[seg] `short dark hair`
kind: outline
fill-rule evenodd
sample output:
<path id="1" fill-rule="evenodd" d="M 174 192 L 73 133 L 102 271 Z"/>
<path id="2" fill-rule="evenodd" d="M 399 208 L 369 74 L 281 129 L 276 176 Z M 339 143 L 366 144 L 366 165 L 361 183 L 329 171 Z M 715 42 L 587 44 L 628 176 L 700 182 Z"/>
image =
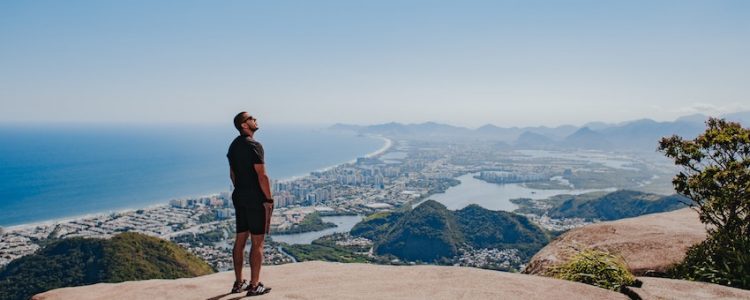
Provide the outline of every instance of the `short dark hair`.
<path id="1" fill-rule="evenodd" d="M 233 120 L 234 125 L 237 130 L 240 131 L 242 130 L 241 124 L 245 121 L 246 121 L 246 119 L 243 115 L 248 113 L 246 111 L 242 111 L 235 116 Z"/>

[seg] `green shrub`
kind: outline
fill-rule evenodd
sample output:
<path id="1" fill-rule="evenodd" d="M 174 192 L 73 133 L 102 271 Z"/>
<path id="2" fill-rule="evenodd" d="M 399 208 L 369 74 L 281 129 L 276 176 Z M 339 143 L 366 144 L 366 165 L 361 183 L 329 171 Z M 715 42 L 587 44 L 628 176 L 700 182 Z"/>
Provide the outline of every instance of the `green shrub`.
<path id="1" fill-rule="evenodd" d="M 672 278 L 694 280 L 708 282 L 746 289 L 750 289 L 750 237 L 745 236 L 733 237 L 722 237 L 716 234 L 699 244 L 693 246 L 688 250 L 685 260 L 670 270 L 669 274 Z"/>
<path id="2" fill-rule="evenodd" d="M 550 276 L 560 279 L 584 283 L 611 290 L 619 291 L 622 287 L 634 284 L 636 280 L 632 273 L 629 272 L 622 258 L 606 252 L 590 249 L 586 249 L 573 256 L 569 261 L 561 265 L 553 267 L 548 271 Z"/>

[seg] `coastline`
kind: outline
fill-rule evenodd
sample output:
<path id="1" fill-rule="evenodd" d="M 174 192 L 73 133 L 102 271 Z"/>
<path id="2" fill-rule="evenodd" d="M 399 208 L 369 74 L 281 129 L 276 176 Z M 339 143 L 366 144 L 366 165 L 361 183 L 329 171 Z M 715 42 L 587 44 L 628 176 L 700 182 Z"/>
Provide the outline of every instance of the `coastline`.
<path id="1" fill-rule="evenodd" d="M 95 212 L 72 216 L 29 223 L 6 226 L 0 226 L 0 229 L 7 233 L 26 230 L 32 228 L 43 226 L 51 226 L 62 223 L 66 223 L 79 220 L 97 217 L 110 214 L 116 214 L 132 212 L 142 209 L 151 209 L 169 205 L 169 199 L 164 202 L 155 203 L 143 207 L 133 208 L 125 208 L 108 211 Z M 306 174 L 282 179 L 278 180 L 281 182 L 288 182 L 304 178 L 315 172 L 323 172 L 346 164 L 355 163 L 357 158 L 326 167 L 308 172 Z M 393 145 L 393 141 L 383 136 L 377 135 L 368 135 L 368 137 L 380 139 L 384 141 L 384 145 L 378 149 L 363 156 L 369 158 L 381 155 L 390 149 Z M 208 194 L 202 194 L 191 198 L 207 197 L 219 195 L 221 191 Z"/>
<path id="2" fill-rule="evenodd" d="M 88 213 L 74 216 L 65 217 L 37 222 L 13 225 L 9 226 L 0 226 L 6 233 L 9 232 L 23 230 L 41 226 L 50 226 L 62 223 L 66 223 L 79 220 L 98 217 L 111 214 L 117 214 L 133 212 L 142 209 L 146 210 L 149 209 L 153 209 L 169 205 L 168 203 L 155 203 L 147 206 L 136 208 L 127 208 L 119 209 L 103 212 Z M 213 193 L 215 194 L 204 195 L 199 197 L 218 195 L 220 193 Z"/>
<path id="3" fill-rule="evenodd" d="M 286 178 L 280 179 L 277 181 L 282 182 L 288 182 L 296 180 L 301 179 L 310 175 L 310 173 L 317 172 L 324 172 L 340 166 L 342 165 L 349 164 L 356 162 L 356 158 L 351 160 L 318 169 L 308 172 L 305 174 L 297 175 Z M 368 135 L 368 137 L 380 139 L 384 141 L 384 145 L 380 148 L 370 153 L 366 154 L 361 157 L 369 158 L 381 155 L 390 149 L 393 145 L 393 141 L 383 136 L 379 135 Z"/>

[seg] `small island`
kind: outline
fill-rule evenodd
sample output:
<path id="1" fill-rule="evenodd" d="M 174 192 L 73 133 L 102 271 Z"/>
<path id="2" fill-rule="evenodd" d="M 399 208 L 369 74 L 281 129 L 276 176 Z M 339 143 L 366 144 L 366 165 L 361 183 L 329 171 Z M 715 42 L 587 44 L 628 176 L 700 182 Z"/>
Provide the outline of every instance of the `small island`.
<path id="1" fill-rule="evenodd" d="M 318 231 L 330 228 L 337 227 L 337 225 L 333 223 L 329 222 L 324 222 L 321 217 L 320 213 L 318 211 L 307 214 L 301 222 L 285 228 L 280 228 L 274 231 L 275 234 L 292 234 L 309 232 Z"/>

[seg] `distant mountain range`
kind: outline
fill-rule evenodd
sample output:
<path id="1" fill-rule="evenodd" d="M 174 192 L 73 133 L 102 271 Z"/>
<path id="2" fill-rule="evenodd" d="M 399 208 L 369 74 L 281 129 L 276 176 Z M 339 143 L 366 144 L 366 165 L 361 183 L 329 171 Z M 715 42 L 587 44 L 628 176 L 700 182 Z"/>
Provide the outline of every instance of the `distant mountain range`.
<path id="1" fill-rule="evenodd" d="M 358 125 L 336 124 L 329 128 L 333 130 L 351 131 L 363 134 L 379 134 L 395 137 L 403 137 L 421 139 L 433 139 L 437 137 L 446 137 L 456 140 L 477 138 L 495 140 L 507 143 L 516 149 L 586 149 L 612 151 L 613 150 L 654 152 L 657 147 L 659 139 L 665 136 L 678 135 L 688 138 L 693 138 L 705 130 L 705 123 L 709 116 L 698 114 L 681 117 L 672 122 L 659 122 L 649 119 L 643 119 L 619 123 L 591 122 L 579 127 L 568 125 L 553 127 L 514 127 L 504 128 L 489 124 L 473 129 L 431 122 L 416 124 L 403 124 L 394 122 L 383 124 L 364 126 Z M 738 122 L 746 126 L 750 123 L 750 111 L 723 115 L 719 117 Z"/>

